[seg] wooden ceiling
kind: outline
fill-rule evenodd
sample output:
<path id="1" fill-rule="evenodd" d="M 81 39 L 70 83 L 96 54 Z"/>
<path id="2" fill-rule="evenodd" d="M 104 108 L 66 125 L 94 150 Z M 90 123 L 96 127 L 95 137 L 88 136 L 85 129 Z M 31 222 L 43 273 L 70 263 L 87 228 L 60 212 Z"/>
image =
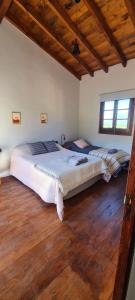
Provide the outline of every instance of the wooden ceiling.
<path id="1" fill-rule="evenodd" d="M 101 69 L 105 72 L 108 72 L 109 66 L 121 63 L 123 67 L 126 67 L 127 60 L 135 58 L 135 0 L 81 0 L 79 4 L 75 4 L 69 9 L 65 9 L 65 3 L 71 2 L 69 0 L 1 0 L 0 5 L 0 23 L 5 16 L 7 19 L 41 47 L 45 51 L 53 57 L 69 71 L 80 80 L 82 75 L 87 74 L 94 77 L 94 72 Z M 77 37 L 80 49 L 80 55 L 76 57 L 72 54 L 71 49 L 72 41 Z M 76 30 L 76 17 L 77 19 L 78 28 Z"/>

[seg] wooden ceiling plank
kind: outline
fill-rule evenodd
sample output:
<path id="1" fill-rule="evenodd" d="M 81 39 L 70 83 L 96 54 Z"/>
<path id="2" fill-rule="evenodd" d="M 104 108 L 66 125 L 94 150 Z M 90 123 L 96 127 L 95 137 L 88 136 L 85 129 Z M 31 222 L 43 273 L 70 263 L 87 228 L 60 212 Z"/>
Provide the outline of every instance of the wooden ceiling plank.
<path id="1" fill-rule="evenodd" d="M 135 0 L 125 0 L 125 3 L 130 17 L 134 27 L 135 29 Z"/>
<path id="2" fill-rule="evenodd" d="M 8 10 L 9 9 L 11 4 L 12 4 L 12 0 L 1 0 L 0 3 L 0 23 L 1 23 L 3 19 L 6 15 Z"/>
<path id="3" fill-rule="evenodd" d="M 119 44 L 115 38 L 111 30 L 106 21 L 99 8 L 94 0 L 83 0 L 88 9 L 88 10 L 94 17 L 98 25 L 102 31 L 105 35 L 111 46 L 113 46 L 113 47 L 118 58 L 124 67 L 127 65 L 127 60 Z M 135 14 L 134 15 L 135 17 Z"/>
<path id="4" fill-rule="evenodd" d="M 60 46 L 61 47 L 65 50 L 78 62 L 79 62 L 91 76 L 94 76 L 94 73 L 92 69 L 85 63 L 81 57 L 76 57 L 72 54 L 71 49 L 67 46 L 65 44 L 62 40 L 54 31 L 50 26 L 46 24 L 42 24 L 38 17 L 33 15 L 28 9 L 29 8 L 25 8 L 18 0 L 14 0 L 14 3 L 25 13 L 39 26 L 42 31 L 46 34 L 46 33 L 57 42 Z"/>
<path id="5" fill-rule="evenodd" d="M 80 42 L 90 54 L 90 55 L 92 54 L 94 58 L 95 58 L 97 62 L 100 66 L 105 72 L 108 72 L 108 66 L 104 63 L 102 59 L 93 47 L 87 40 L 82 33 L 78 31 L 76 33 L 76 27 L 66 12 L 63 8 L 59 3 L 57 0 L 48 0 L 47 3 L 54 12 L 61 20 L 72 33 L 77 36 L 77 37 Z"/>

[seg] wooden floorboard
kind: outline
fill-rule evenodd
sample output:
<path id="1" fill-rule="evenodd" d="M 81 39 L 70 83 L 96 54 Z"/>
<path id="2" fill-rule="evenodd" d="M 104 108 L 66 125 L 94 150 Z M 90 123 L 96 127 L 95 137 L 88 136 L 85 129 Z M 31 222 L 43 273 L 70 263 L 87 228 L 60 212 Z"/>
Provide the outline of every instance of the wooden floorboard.
<path id="1" fill-rule="evenodd" d="M 0 187 L 0 300 L 21 300 L 25 299 L 48 300 L 111 300 L 117 261 L 120 234 L 123 211 L 123 201 L 126 182 L 126 172 L 117 178 L 112 180 L 108 184 L 101 180 L 90 188 L 69 200 L 65 201 L 65 219 L 62 224 L 57 217 L 55 206 L 45 204 L 34 192 L 12 177 L 6 178 Z"/>

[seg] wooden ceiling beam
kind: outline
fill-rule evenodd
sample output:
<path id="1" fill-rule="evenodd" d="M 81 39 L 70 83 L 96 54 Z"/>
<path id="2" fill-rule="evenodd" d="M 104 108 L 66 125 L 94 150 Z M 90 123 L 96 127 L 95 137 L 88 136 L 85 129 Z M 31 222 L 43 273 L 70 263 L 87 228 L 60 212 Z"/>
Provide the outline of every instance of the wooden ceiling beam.
<path id="1" fill-rule="evenodd" d="M 87 7 L 90 14 L 92 14 L 96 21 L 100 29 L 101 29 L 111 46 L 113 46 L 113 47 L 118 58 L 124 67 L 127 65 L 127 60 L 119 44 L 115 38 L 111 30 L 106 21 L 99 8 L 94 0 L 83 0 L 83 1 Z"/>
<path id="2" fill-rule="evenodd" d="M 106 72 L 108 72 L 108 66 L 104 63 L 102 59 L 93 47 L 87 40 L 81 32 L 76 32 L 76 27 L 75 25 L 70 18 L 63 7 L 61 6 L 57 0 L 48 0 L 47 3 L 49 6 L 54 12 L 61 20 L 66 26 L 70 31 L 71 32 L 75 35 L 76 35 L 79 41 L 85 48 L 90 54 L 91 56 L 92 54 L 95 60 L 96 58 L 97 63 L 100 65 L 101 69 L 102 69 Z"/>
<path id="3" fill-rule="evenodd" d="M 8 10 L 9 9 L 11 4 L 12 4 L 12 0 L 0 0 L 0 23 L 1 23 L 3 19 L 6 15 Z"/>
<path id="4" fill-rule="evenodd" d="M 125 3 L 130 17 L 134 27 L 135 29 L 135 0 L 125 0 Z"/>
<path id="5" fill-rule="evenodd" d="M 35 22 L 45 34 L 47 34 L 54 40 L 58 43 L 60 47 L 61 47 L 72 56 L 75 60 L 81 64 L 86 71 L 87 72 L 92 76 L 94 75 L 94 73 L 92 69 L 85 63 L 81 57 L 75 57 L 72 53 L 70 48 L 66 45 L 65 44 L 62 40 L 54 31 L 50 26 L 44 23 L 44 25 L 36 14 L 36 17 L 34 12 L 34 16 L 32 11 L 32 13 L 17 0 L 14 0 L 14 3 L 25 13 L 29 16 L 31 20 Z"/>

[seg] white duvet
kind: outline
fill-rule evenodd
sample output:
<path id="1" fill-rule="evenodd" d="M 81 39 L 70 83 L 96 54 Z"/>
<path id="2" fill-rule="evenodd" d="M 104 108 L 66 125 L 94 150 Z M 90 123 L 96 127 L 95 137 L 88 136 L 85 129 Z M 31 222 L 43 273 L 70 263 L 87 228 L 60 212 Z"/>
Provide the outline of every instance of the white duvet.
<path id="1" fill-rule="evenodd" d="M 91 179 L 99 174 L 103 174 L 109 181 L 108 171 L 105 162 L 99 158 L 93 157 L 89 155 L 85 155 L 88 157 L 88 162 L 81 165 L 75 166 L 71 166 L 69 163 L 69 158 L 75 153 L 71 151 L 66 149 L 61 149 L 60 151 L 44 154 L 34 156 L 25 154 L 18 155 L 16 151 L 13 152 L 11 160 L 11 174 L 17 178 L 36 192 L 45 202 L 50 203 L 55 203 L 57 208 L 57 212 L 61 221 L 64 216 L 64 208 L 63 197 L 67 195 L 71 191 L 75 188 Z M 80 153 L 76 155 L 80 157 L 84 157 L 84 155 Z"/>

